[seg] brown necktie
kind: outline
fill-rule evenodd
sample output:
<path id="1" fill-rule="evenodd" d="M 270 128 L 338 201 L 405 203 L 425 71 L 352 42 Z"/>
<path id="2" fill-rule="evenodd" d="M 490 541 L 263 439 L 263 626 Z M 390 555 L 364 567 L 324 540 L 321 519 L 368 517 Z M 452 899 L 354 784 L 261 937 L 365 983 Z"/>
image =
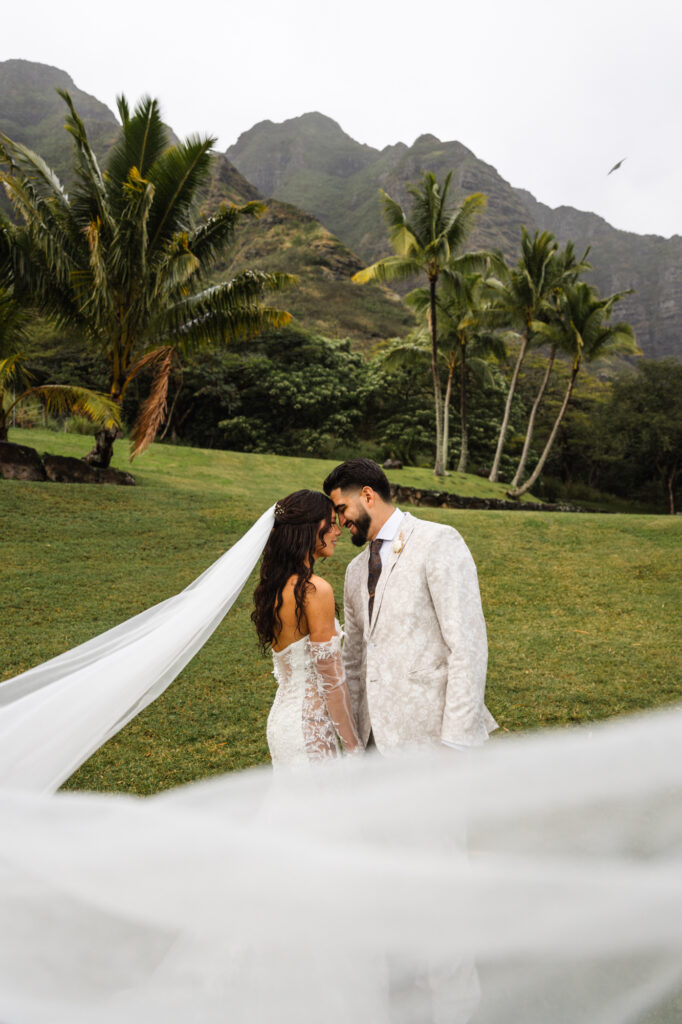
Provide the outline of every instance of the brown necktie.
<path id="1" fill-rule="evenodd" d="M 369 621 L 371 622 L 377 583 L 382 570 L 382 564 L 380 552 L 383 541 L 378 539 L 370 542 L 368 581 L 369 601 L 368 605 L 369 613 Z"/>

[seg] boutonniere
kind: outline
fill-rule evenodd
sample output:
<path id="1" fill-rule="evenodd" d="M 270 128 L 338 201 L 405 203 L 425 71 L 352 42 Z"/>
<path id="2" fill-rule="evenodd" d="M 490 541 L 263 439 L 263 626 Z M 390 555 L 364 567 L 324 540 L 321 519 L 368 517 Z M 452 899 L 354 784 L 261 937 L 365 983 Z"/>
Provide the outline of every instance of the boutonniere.
<path id="1" fill-rule="evenodd" d="M 392 547 L 394 553 L 398 554 L 402 551 L 404 544 L 404 540 L 402 532 L 394 539 Z"/>

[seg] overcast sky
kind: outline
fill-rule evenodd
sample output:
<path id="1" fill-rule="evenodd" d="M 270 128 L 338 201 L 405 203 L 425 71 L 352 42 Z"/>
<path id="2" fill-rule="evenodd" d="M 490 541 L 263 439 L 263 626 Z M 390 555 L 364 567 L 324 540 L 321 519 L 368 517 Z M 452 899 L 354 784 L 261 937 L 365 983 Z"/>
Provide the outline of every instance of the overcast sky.
<path id="1" fill-rule="evenodd" d="M 682 234 L 682 3 L 678 0 L 515 0 L 452 0 L 326 3 L 322 0 L 262 0 L 258 3 L 203 0 L 98 4 L 64 0 L 31 2 L 3 7 L 0 59 L 25 58 L 66 69 L 77 85 L 115 109 L 115 96 L 123 91 L 132 102 L 147 91 L 161 100 L 165 118 L 180 136 L 196 131 L 215 134 L 222 150 L 259 120 L 279 121 L 316 109 L 335 119 L 355 139 L 379 148 L 398 141 L 410 144 L 423 132 L 462 142 L 509 181 L 551 206 L 570 205 L 600 214 L 616 227 L 641 233 Z M 609 167 L 626 156 L 622 168 L 608 176 Z"/>

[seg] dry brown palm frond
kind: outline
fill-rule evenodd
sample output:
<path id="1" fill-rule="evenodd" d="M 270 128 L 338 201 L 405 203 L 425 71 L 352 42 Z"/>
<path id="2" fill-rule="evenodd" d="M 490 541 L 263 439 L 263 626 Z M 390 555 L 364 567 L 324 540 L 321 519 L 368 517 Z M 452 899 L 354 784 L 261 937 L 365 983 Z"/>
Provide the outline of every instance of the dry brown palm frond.
<path id="1" fill-rule="evenodd" d="M 129 377 L 133 376 L 144 367 L 155 365 L 155 374 L 150 393 L 141 408 L 131 433 L 131 446 L 130 457 L 131 461 L 151 444 L 166 416 L 168 389 L 174 361 L 178 358 L 175 349 L 166 346 L 147 353 L 130 372 Z"/>

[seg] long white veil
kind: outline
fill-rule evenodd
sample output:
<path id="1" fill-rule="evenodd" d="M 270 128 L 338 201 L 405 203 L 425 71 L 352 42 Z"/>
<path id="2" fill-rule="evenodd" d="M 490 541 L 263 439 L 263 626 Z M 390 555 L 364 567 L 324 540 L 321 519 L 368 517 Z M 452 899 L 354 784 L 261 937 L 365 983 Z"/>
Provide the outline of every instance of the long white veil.
<path id="1" fill-rule="evenodd" d="M 26 672 L 0 683 L 0 786 L 37 792 L 53 792 L 93 753 L 165 690 L 211 635 L 238 596 L 261 555 L 274 521 L 274 506 L 266 511 L 243 537 L 181 593 L 158 604 L 97 637 Z"/>
<path id="2" fill-rule="evenodd" d="M 287 775 L 259 768 L 148 797 L 49 792 L 93 750 L 163 689 L 209 635 L 254 567 L 272 524 L 271 509 L 235 547 L 183 593 L 77 649 L 0 686 L 0 1021 L 4 1024 L 273 1024 L 365 1024 L 674 1024 L 682 1019 L 682 708 L 595 725 L 498 739 L 468 754 L 444 749 L 391 760 L 366 755 Z"/>
<path id="3" fill-rule="evenodd" d="M 356 758 L 286 777 L 257 769 L 145 798 L 64 793 L 52 796 L 0 793 L 0 1020 L 9 1024 L 216 1024 L 228 1021 L 298 1024 L 465 1022 L 484 1024 L 675 1024 L 682 1016 L 682 715 L 677 710 L 602 725 L 496 740 L 468 755 L 445 750 L 404 759 Z"/>

